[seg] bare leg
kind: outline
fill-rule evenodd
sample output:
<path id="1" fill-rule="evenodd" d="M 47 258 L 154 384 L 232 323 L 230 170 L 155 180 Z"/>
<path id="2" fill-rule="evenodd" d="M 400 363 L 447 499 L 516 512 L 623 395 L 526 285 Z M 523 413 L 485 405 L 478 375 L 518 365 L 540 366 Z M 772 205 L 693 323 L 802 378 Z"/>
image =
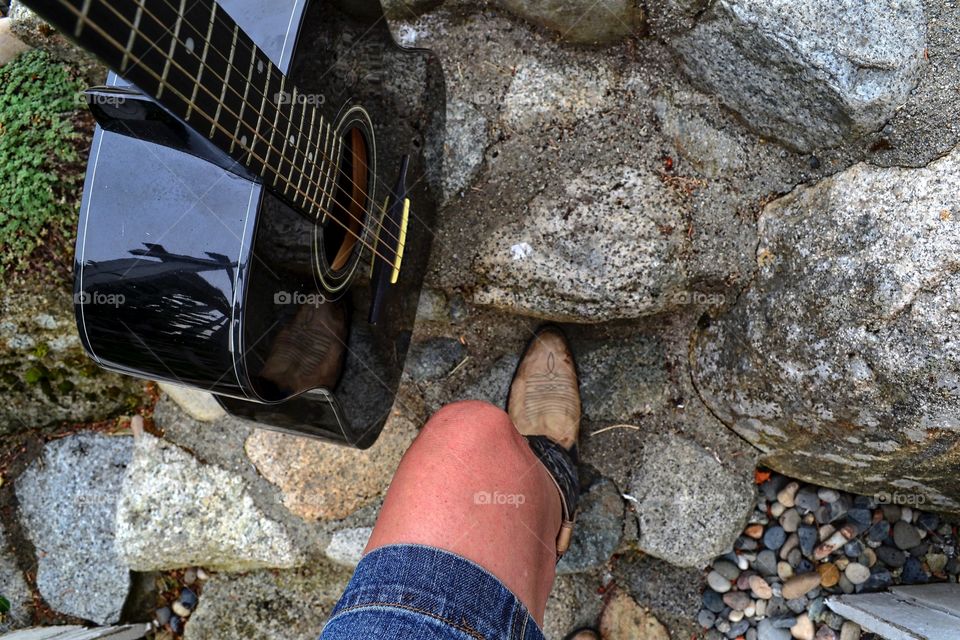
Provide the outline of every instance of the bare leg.
<path id="1" fill-rule="evenodd" d="M 556 538 L 563 518 L 559 494 L 549 475 L 505 412 L 485 402 L 467 401 L 446 406 L 430 419 L 404 456 L 393 479 L 371 539 L 364 553 L 387 545 L 407 543 L 422 544 L 450 551 L 479 564 L 503 582 L 524 604 L 536 621 L 542 625 L 545 606 L 555 576 Z"/>

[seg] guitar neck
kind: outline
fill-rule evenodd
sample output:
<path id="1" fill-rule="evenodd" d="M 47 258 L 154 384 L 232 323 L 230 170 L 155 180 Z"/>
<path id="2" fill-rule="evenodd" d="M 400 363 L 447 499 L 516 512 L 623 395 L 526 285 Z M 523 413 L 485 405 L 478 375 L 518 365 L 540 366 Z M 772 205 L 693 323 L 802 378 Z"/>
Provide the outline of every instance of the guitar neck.
<path id="1" fill-rule="evenodd" d="M 24 0 L 26 4 L 137 87 L 260 178 L 265 184 L 287 201 L 314 216 L 321 214 L 336 168 L 332 160 L 339 156 L 339 137 L 309 100 L 304 100 L 284 75 L 214 0 Z"/>

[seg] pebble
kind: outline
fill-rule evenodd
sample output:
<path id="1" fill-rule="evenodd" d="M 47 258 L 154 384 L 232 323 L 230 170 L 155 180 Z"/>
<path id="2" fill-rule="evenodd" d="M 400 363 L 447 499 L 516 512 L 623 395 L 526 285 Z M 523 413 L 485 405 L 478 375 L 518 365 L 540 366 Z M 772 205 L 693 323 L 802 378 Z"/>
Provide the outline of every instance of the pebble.
<path id="1" fill-rule="evenodd" d="M 821 560 L 827 557 L 837 549 L 845 545 L 847 541 L 847 537 L 844 535 L 844 531 L 841 530 L 834 533 L 824 542 L 817 546 L 813 555 L 816 560 Z"/>
<path id="2" fill-rule="evenodd" d="M 867 566 L 872 567 L 876 564 L 877 560 L 877 554 L 873 549 L 865 548 L 862 555 L 858 560 L 861 564 L 865 564 Z"/>
<path id="3" fill-rule="evenodd" d="M 859 640 L 861 633 L 861 629 L 859 625 L 852 621 L 845 621 L 841 627 L 839 640 Z"/>
<path id="4" fill-rule="evenodd" d="M 890 524 L 885 521 L 881 521 L 872 525 L 868 531 L 867 535 L 868 539 L 874 542 L 881 543 L 885 541 L 888 537 L 890 532 Z"/>
<path id="5" fill-rule="evenodd" d="M 820 500 L 824 502 L 831 503 L 835 502 L 840 499 L 840 493 L 835 490 L 827 488 L 820 488 L 817 493 Z"/>
<path id="6" fill-rule="evenodd" d="M 721 619 L 715 624 L 715 628 L 722 633 L 725 634 L 729 631 L 731 627 L 731 623 L 726 619 Z"/>
<path id="7" fill-rule="evenodd" d="M 948 559 L 946 555 L 941 553 L 931 553 L 926 556 L 927 565 L 932 573 L 939 573 L 943 571 L 947 565 Z"/>
<path id="8" fill-rule="evenodd" d="M 745 611 L 736 610 L 732 610 L 728 615 L 728 619 L 733 623 L 739 622 L 741 620 L 746 616 Z"/>
<path id="9" fill-rule="evenodd" d="M 738 590 L 744 591 L 748 591 L 750 578 L 756 574 L 753 572 L 749 571 L 741 574 L 737 580 L 736 585 Z"/>
<path id="10" fill-rule="evenodd" d="M 759 553 L 753 567 L 762 575 L 767 576 L 775 575 L 777 572 L 777 561 L 776 554 L 770 550 L 764 550 Z"/>
<path id="11" fill-rule="evenodd" d="M 747 630 L 750 626 L 750 622 L 746 620 L 742 620 L 732 625 L 726 634 L 728 638 L 733 639 L 742 636 Z"/>
<path id="12" fill-rule="evenodd" d="M 900 520 L 894 525 L 893 536 L 896 546 L 900 549 L 905 550 L 910 549 L 920 544 L 922 540 L 917 529 L 907 522 Z"/>
<path id="13" fill-rule="evenodd" d="M 882 569 L 873 572 L 868 580 L 863 585 L 863 591 L 871 592 L 881 590 L 887 588 L 892 584 L 893 580 L 892 576 L 889 571 Z"/>
<path id="14" fill-rule="evenodd" d="M 751 524 L 745 529 L 744 534 L 749 537 L 756 540 L 760 539 L 763 535 L 764 531 L 764 526 L 761 524 Z"/>
<path id="15" fill-rule="evenodd" d="M 824 541 L 834 534 L 836 532 L 836 528 L 830 524 L 824 524 L 818 528 L 818 538 L 820 541 Z"/>
<path id="16" fill-rule="evenodd" d="M 917 524 L 920 529 L 923 530 L 932 532 L 938 529 L 940 522 L 938 516 L 934 514 L 925 512 L 920 514 L 917 520 Z"/>
<path id="17" fill-rule="evenodd" d="M 786 603 L 783 598 L 778 595 L 776 595 L 767 602 L 766 611 L 766 615 L 772 618 L 785 614 L 788 610 L 786 606 Z"/>
<path id="18" fill-rule="evenodd" d="M 755 617 L 756 615 L 757 608 L 755 603 L 751 603 L 751 605 L 746 608 L 743 613 L 746 617 L 751 618 Z"/>
<path id="19" fill-rule="evenodd" d="M 795 498 L 799 488 L 799 483 L 794 481 L 787 484 L 782 490 L 777 493 L 777 501 L 784 506 L 788 508 L 795 506 Z"/>
<path id="20" fill-rule="evenodd" d="M 787 556 L 795 549 L 799 546 L 799 536 L 793 532 L 786 540 L 780 550 L 779 555 L 781 559 L 787 559 Z M 792 561 L 791 564 L 795 564 Z"/>
<path id="21" fill-rule="evenodd" d="M 796 569 L 799 567 L 799 563 L 803 561 L 802 554 L 799 548 L 794 548 L 787 554 L 787 558 L 788 563 Z M 812 570 L 812 565 L 808 570 Z"/>
<path id="22" fill-rule="evenodd" d="M 774 619 L 773 623 L 775 627 L 780 628 L 788 629 L 796 624 L 796 616 L 788 616 L 782 618 Z"/>
<path id="23" fill-rule="evenodd" d="M 197 579 L 201 581 L 206 581 L 209 577 L 209 576 L 206 571 L 202 568 L 197 568 L 196 571 Z"/>
<path id="24" fill-rule="evenodd" d="M 855 586 L 847 579 L 845 575 L 841 574 L 838 585 L 842 591 L 846 594 L 852 594 L 855 590 Z"/>
<path id="25" fill-rule="evenodd" d="M 902 507 L 901 512 L 901 521 L 904 521 L 908 523 L 912 522 L 913 518 L 913 510 L 909 507 Z"/>
<path id="26" fill-rule="evenodd" d="M 840 557 L 835 560 L 835 563 L 840 571 L 844 571 L 851 561 L 848 557 Z"/>
<path id="27" fill-rule="evenodd" d="M 721 595 L 711 589 L 706 589 L 702 597 L 702 602 L 705 608 L 714 613 L 720 613 L 725 607 Z"/>
<path id="28" fill-rule="evenodd" d="M 171 609 L 168 607 L 162 607 L 155 612 L 155 618 L 158 624 L 161 626 L 167 625 L 172 615 Z"/>
<path id="29" fill-rule="evenodd" d="M 743 551 L 756 551 L 758 548 L 758 543 L 757 541 L 742 535 L 737 538 L 734 545 L 735 549 Z"/>
<path id="30" fill-rule="evenodd" d="M 844 574 L 850 582 L 854 585 L 862 584 L 868 580 L 871 574 L 869 568 L 859 563 L 854 562 L 849 564 L 845 569 Z"/>
<path id="31" fill-rule="evenodd" d="M 790 628 L 790 632 L 793 638 L 797 640 L 814 640 L 815 630 L 813 622 L 806 614 L 797 617 L 796 624 Z"/>
<path id="32" fill-rule="evenodd" d="M 783 597 L 788 600 L 800 597 L 819 586 L 820 582 L 820 575 L 815 572 L 795 576 L 786 580 L 783 586 Z"/>
<path id="33" fill-rule="evenodd" d="M 929 575 L 923 570 L 922 563 L 916 558 L 911 557 L 907 559 L 902 571 L 901 578 L 902 583 L 907 584 L 914 584 L 925 583 L 929 581 Z"/>
<path id="34" fill-rule="evenodd" d="M 856 522 L 865 526 L 868 526 L 872 524 L 872 513 L 869 509 L 853 507 L 848 512 L 848 518 Z"/>
<path id="35" fill-rule="evenodd" d="M 183 629 L 183 619 L 176 615 L 175 615 L 170 618 L 169 622 L 169 626 L 171 631 L 178 635 L 182 633 Z"/>
<path id="36" fill-rule="evenodd" d="M 770 513 L 774 518 L 778 518 L 784 513 L 787 508 L 786 506 L 779 502 L 775 502 L 770 508 Z"/>
<path id="37" fill-rule="evenodd" d="M 799 545 L 802 552 L 805 556 L 810 556 L 815 548 L 818 538 L 817 530 L 813 526 L 803 525 L 798 528 L 797 533 L 799 541 Z"/>
<path id="38" fill-rule="evenodd" d="M 718 560 L 713 563 L 713 570 L 718 573 L 724 578 L 731 582 L 735 581 L 740 574 L 740 568 L 735 564 L 725 560 Z"/>
<path id="39" fill-rule="evenodd" d="M 758 636 L 758 640 L 790 640 L 791 636 L 788 630 L 775 627 L 771 618 L 765 618 L 759 622 L 757 628 Z"/>
<path id="40" fill-rule="evenodd" d="M 749 582 L 750 590 L 754 597 L 764 600 L 768 600 L 774 595 L 770 586 L 761 576 L 754 575 L 750 577 Z"/>
<path id="41" fill-rule="evenodd" d="M 724 594 L 723 599 L 724 603 L 733 610 L 742 611 L 751 604 L 751 600 L 747 594 L 741 591 L 732 591 Z"/>
<path id="42" fill-rule="evenodd" d="M 800 490 L 796 495 L 795 500 L 795 504 L 797 507 L 806 511 L 815 511 L 820 505 L 820 501 L 815 488 L 807 486 Z"/>
<path id="43" fill-rule="evenodd" d="M 767 530 L 763 537 L 763 544 L 767 549 L 776 551 L 782 547 L 787 539 L 787 535 L 783 527 L 779 526 L 774 526 L 767 529 Z"/>
<path id="44" fill-rule="evenodd" d="M 900 568 L 905 564 L 906 556 L 901 550 L 886 546 L 881 546 L 876 551 L 876 555 L 880 562 L 892 568 Z"/>
<path id="45" fill-rule="evenodd" d="M 794 507 L 784 512 L 779 519 L 779 523 L 783 530 L 789 533 L 795 532 L 801 523 L 801 515 Z"/>
<path id="46" fill-rule="evenodd" d="M 881 507 L 884 519 L 889 523 L 894 523 L 901 519 L 901 509 L 899 505 L 888 504 Z"/>
<path id="47" fill-rule="evenodd" d="M 745 636 L 745 640 L 758 640 L 758 634 L 756 628 L 750 628 L 747 632 Z"/>
<path id="48" fill-rule="evenodd" d="M 716 620 L 716 614 L 708 609 L 704 609 L 699 612 L 697 619 L 698 623 L 705 629 L 709 629 L 713 627 Z"/>
<path id="49" fill-rule="evenodd" d="M 179 601 L 186 607 L 190 610 L 193 610 L 196 606 L 198 599 L 196 595 L 192 590 L 188 589 L 184 589 L 180 594 Z"/>
<path id="50" fill-rule="evenodd" d="M 189 568 L 184 571 L 183 580 L 184 584 L 189 586 L 195 583 L 197 578 L 197 572 L 195 568 Z"/>
<path id="51" fill-rule="evenodd" d="M 853 540 L 844 545 L 843 551 L 846 556 L 850 558 L 858 558 L 863 553 L 864 547 L 862 543 L 858 540 Z"/>
<path id="52" fill-rule="evenodd" d="M 814 640 L 836 640 L 836 635 L 834 631 L 828 626 L 822 625 L 818 630 Z"/>
<path id="53" fill-rule="evenodd" d="M 719 593 L 727 593 L 731 588 L 731 582 L 718 572 L 714 570 L 709 573 L 707 577 L 707 582 L 711 589 Z"/>
<path id="54" fill-rule="evenodd" d="M 173 613 L 182 618 L 190 617 L 191 610 L 182 603 L 176 600 L 171 606 Z"/>
<path id="55" fill-rule="evenodd" d="M 794 575 L 794 569 L 787 561 L 782 561 L 777 564 L 777 574 L 779 578 L 785 582 L 792 578 Z"/>
<path id="56" fill-rule="evenodd" d="M 811 601 L 810 605 L 808 607 L 807 612 L 810 618 L 814 621 L 818 621 L 826 606 L 824 598 L 820 597 Z"/>
<path id="57" fill-rule="evenodd" d="M 755 605 L 755 610 L 754 615 L 758 618 L 763 618 L 767 611 L 767 600 L 758 600 Z"/>
<path id="58" fill-rule="evenodd" d="M 839 582 L 840 576 L 840 572 L 836 565 L 830 562 L 817 565 L 817 571 L 820 576 L 820 585 L 825 588 L 829 588 L 834 586 Z"/>

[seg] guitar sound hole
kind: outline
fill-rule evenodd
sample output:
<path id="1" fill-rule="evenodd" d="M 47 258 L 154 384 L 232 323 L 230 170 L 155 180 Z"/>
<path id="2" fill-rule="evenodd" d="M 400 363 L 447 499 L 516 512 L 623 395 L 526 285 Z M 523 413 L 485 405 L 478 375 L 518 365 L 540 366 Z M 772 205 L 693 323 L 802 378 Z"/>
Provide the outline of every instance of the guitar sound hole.
<path id="1" fill-rule="evenodd" d="M 328 267 L 334 273 L 341 271 L 347 266 L 362 234 L 369 201 L 367 192 L 369 183 L 368 144 L 361 128 L 355 127 L 345 133 L 343 139 L 343 150 L 339 163 L 336 186 L 330 213 L 332 218 L 324 228 L 324 245 L 325 253 L 330 259 Z"/>

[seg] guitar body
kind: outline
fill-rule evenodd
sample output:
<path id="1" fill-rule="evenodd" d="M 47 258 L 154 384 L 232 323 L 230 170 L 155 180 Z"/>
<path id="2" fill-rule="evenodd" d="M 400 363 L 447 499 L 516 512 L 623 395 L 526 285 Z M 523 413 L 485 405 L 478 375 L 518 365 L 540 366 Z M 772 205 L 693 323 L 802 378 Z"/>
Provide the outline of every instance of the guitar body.
<path id="1" fill-rule="evenodd" d="M 268 3 L 245 0 L 224 0 L 219 3 L 271 61 L 295 83 L 299 96 L 332 124 L 342 146 L 338 190 L 328 201 L 331 214 L 310 218 L 224 153 L 220 157 L 179 120 L 158 124 L 152 116 L 97 127 L 90 156 L 79 223 L 75 268 L 76 317 L 82 342 L 92 358 L 103 367 L 123 373 L 213 392 L 227 412 L 263 426 L 365 448 L 376 439 L 391 409 L 400 380 L 430 248 L 435 210 L 445 102 L 441 67 L 427 52 L 401 49 L 393 42 L 377 0 L 278 0 Z M 378 234 L 396 235 L 400 226 L 379 225 L 387 205 L 398 198 L 394 181 L 408 163 L 411 205 L 397 280 L 378 300 L 372 324 L 370 308 L 377 291 L 377 271 L 372 269 Z M 112 73 L 108 85 L 121 88 L 128 83 Z"/>

